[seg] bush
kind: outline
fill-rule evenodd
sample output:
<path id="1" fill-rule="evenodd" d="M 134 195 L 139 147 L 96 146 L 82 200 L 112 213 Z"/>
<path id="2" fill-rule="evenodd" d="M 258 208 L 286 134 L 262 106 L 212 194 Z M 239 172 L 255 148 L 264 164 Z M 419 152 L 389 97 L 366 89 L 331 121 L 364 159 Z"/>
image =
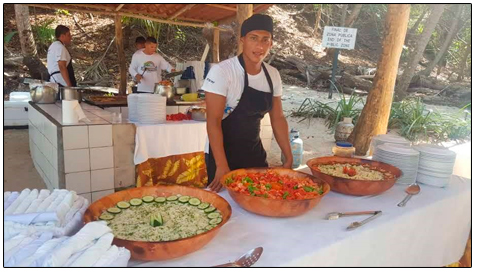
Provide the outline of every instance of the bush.
<path id="1" fill-rule="evenodd" d="M 32 31 L 34 36 L 38 51 L 47 52 L 48 48 L 53 41 L 55 41 L 55 29 L 50 27 L 54 21 L 54 19 L 50 19 L 43 22 L 38 25 L 32 25 Z"/>

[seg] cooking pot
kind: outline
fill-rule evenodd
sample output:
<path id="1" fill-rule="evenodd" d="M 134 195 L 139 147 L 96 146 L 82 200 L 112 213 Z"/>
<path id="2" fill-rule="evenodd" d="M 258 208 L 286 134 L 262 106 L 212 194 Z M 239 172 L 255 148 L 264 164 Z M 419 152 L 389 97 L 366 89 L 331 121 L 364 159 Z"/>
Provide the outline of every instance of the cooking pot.
<path id="1" fill-rule="evenodd" d="M 173 95 L 174 95 L 172 86 L 165 86 L 158 83 L 156 83 L 155 86 L 154 90 L 154 94 L 158 94 L 168 98 L 168 100 L 173 100 Z"/>
<path id="2" fill-rule="evenodd" d="M 32 87 L 30 91 L 31 98 L 33 102 L 40 104 L 54 104 L 56 101 L 57 96 L 57 92 L 53 87 L 42 85 L 37 85 L 33 87 Z"/>
<path id="3" fill-rule="evenodd" d="M 66 101 L 78 100 L 79 103 L 81 103 L 82 97 L 82 93 L 81 89 L 73 87 L 62 87 L 61 90 L 61 100 L 68 100 Z"/>

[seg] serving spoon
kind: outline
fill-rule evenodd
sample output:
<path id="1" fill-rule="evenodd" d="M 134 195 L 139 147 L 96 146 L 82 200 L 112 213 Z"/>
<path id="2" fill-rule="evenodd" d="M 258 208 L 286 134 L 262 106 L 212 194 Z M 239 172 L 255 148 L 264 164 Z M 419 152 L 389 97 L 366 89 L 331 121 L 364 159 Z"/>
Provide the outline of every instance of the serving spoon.
<path id="1" fill-rule="evenodd" d="M 408 195 L 396 206 L 403 207 L 406 205 L 406 204 L 410 199 L 413 195 L 419 194 L 420 190 L 420 186 L 416 183 L 409 185 L 405 190 Z"/>

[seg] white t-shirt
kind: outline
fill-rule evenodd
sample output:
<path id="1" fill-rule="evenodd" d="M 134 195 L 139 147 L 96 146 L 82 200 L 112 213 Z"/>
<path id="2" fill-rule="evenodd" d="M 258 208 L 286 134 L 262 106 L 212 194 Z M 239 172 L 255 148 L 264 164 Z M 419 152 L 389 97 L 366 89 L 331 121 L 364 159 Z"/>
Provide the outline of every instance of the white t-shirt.
<path id="1" fill-rule="evenodd" d="M 223 119 L 229 115 L 236 107 L 242 95 L 244 87 L 244 70 L 236 56 L 212 66 L 203 84 L 201 89 L 208 92 L 224 96 L 226 97 L 226 105 L 224 111 Z M 270 88 L 263 69 L 262 68 L 259 74 L 253 75 L 248 74 L 249 86 L 257 90 L 265 92 L 270 92 Z M 280 75 L 277 69 L 265 63 L 264 63 L 272 81 L 274 92 L 274 96 L 278 97 L 282 95 L 282 83 Z"/>
<path id="2" fill-rule="evenodd" d="M 201 89 L 208 92 L 224 96 L 226 97 L 226 105 L 224 111 L 223 119 L 229 115 L 236 107 L 242 95 L 244 87 L 244 70 L 237 57 L 233 57 L 212 66 L 207 76 Z M 257 90 L 265 92 L 271 92 L 264 70 L 262 68 L 259 74 L 253 75 L 248 74 L 249 86 Z M 280 75 L 277 69 L 265 63 L 264 63 L 272 81 L 275 97 L 280 97 L 282 94 L 282 83 Z M 205 149 L 205 153 L 209 153 L 209 142 L 207 137 Z"/>
<path id="3" fill-rule="evenodd" d="M 50 75 L 56 71 L 60 71 L 59 68 L 58 61 L 66 61 L 67 65 L 71 62 L 71 57 L 68 51 L 64 45 L 59 41 L 54 41 L 48 49 L 47 58 L 47 68 Z M 58 83 L 64 86 L 67 85 L 60 72 L 50 77 L 50 82 Z"/>
<path id="4" fill-rule="evenodd" d="M 153 93 L 155 84 L 162 80 L 161 74 L 161 70 L 166 70 L 170 73 L 173 68 L 163 57 L 156 53 L 150 55 L 144 54 L 144 49 L 140 49 L 133 54 L 132 60 L 129 68 L 129 72 L 134 79 L 137 74 L 142 74 L 143 78 L 138 85 L 138 91 L 143 92 L 148 92 Z M 147 71 L 144 69 L 147 68 Z"/>

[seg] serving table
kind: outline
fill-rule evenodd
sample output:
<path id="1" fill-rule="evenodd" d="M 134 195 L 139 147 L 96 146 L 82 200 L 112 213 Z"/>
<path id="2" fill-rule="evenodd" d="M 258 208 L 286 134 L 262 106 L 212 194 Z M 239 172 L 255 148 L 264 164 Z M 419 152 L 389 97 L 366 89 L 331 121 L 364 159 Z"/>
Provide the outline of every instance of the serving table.
<path id="1" fill-rule="evenodd" d="M 180 258 L 167 261 L 143 262 L 131 260 L 127 266 L 160 267 L 207 267 L 233 261 L 244 253 L 253 248 L 261 246 L 264 250 L 261 257 L 254 266 L 259 267 L 307 266 L 374 267 L 404 266 L 409 267 L 424 266 L 440 267 L 458 261 L 464 252 L 471 225 L 471 180 L 453 175 L 450 184 L 446 189 L 422 185 L 420 194 L 413 197 L 404 208 L 396 206 L 405 196 L 405 185 L 397 184 L 381 195 L 357 197 L 330 192 L 315 208 L 303 215 L 291 218 L 270 218 L 249 213 L 238 206 L 225 191 L 218 193 L 232 205 L 232 215 L 230 220 L 210 243 L 200 250 Z M 363 210 L 380 210 L 384 213 L 374 221 L 348 232 L 345 228 L 354 221 L 360 221 L 366 217 L 346 217 L 335 220 L 325 220 L 326 215 L 331 212 L 365 211 Z M 310 173 L 308 168 L 301 171 Z"/>

